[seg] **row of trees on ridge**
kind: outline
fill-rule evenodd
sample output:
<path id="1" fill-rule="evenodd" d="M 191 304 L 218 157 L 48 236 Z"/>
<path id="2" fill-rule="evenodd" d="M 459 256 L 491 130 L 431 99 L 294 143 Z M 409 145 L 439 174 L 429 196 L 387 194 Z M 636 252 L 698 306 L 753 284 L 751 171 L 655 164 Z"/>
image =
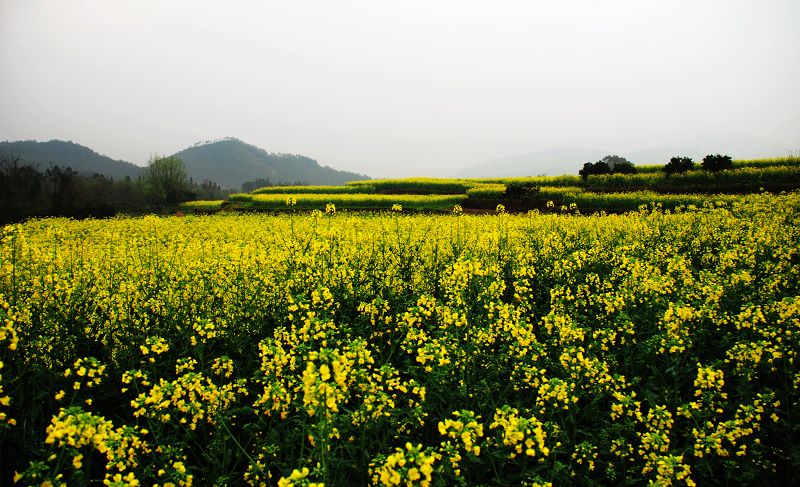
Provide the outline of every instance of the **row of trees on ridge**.
<path id="1" fill-rule="evenodd" d="M 607 155 L 600 160 L 594 163 L 590 162 L 585 163 L 579 174 L 585 182 L 590 175 L 617 174 L 636 174 L 637 170 L 633 163 L 623 157 L 616 155 Z M 702 170 L 713 172 L 718 172 L 724 170 L 733 168 L 732 158 L 727 155 L 714 154 L 705 156 L 701 163 Z M 695 164 L 691 158 L 687 157 L 676 157 L 671 158 L 670 162 L 663 166 L 662 170 L 667 177 L 695 169 Z"/>

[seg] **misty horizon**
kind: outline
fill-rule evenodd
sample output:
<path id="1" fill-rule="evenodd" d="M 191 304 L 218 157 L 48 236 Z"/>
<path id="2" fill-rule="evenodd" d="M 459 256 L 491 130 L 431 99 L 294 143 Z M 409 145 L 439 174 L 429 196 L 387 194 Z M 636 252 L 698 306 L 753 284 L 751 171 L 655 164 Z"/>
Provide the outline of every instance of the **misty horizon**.
<path id="1" fill-rule="evenodd" d="M 800 149 L 800 101 L 795 93 L 800 81 L 800 36 L 792 21 L 800 17 L 800 5 L 786 0 L 734 5 L 726 2 L 613 2 L 602 5 L 576 1 L 544 6 L 506 1 L 489 6 L 460 2 L 363 5 L 355 2 L 290 5 L 240 1 L 217 5 L 182 2 L 138 2 L 134 5 L 94 1 L 72 2 L 0 2 L 0 62 L 7 67 L 0 81 L 0 140 L 71 140 L 110 157 L 142 165 L 152 154 L 171 154 L 206 140 L 233 137 L 271 152 L 301 154 L 315 159 L 322 165 L 375 177 L 448 176 L 491 161 L 560 148 L 625 154 L 657 148 L 686 147 L 694 140 L 752 140 L 751 146 L 768 154 L 731 154 L 737 157 L 778 156 Z M 725 147 L 707 147 L 706 152 L 727 151 Z"/>

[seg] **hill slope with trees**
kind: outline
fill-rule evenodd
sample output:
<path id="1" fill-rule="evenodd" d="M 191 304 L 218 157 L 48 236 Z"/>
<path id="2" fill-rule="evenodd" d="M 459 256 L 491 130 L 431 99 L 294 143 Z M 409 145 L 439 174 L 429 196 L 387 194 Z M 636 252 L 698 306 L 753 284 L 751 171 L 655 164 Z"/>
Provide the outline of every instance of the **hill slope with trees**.
<path id="1" fill-rule="evenodd" d="M 290 154 L 270 153 L 260 148 L 243 142 L 234 138 L 228 138 L 217 141 L 196 145 L 174 154 L 185 162 L 188 175 L 196 181 L 209 179 L 225 187 L 239 189 L 245 182 L 257 179 L 266 179 L 273 183 L 298 183 L 314 185 L 340 185 L 353 180 L 368 179 L 367 176 L 351 172 L 337 170 L 326 166 L 322 166 L 315 160 L 305 156 Z"/>
<path id="2" fill-rule="evenodd" d="M 45 171 L 49 168 L 56 166 L 63 168 L 70 168 L 80 174 L 88 175 L 99 174 L 109 178 L 120 179 L 127 177 L 135 178 L 142 173 L 143 168 L 127 161 L 115 160 L 100 154 L 85 146 L 70 141 L 52 140 L 45 142 L 38 142 L 34 140 L 27 141 L 0 142 L 0 155 L 8 159 L 18 159 L 23 162 L 35 166 L 41 171 Z"/>
<path id="3" fill-rule="evenodd" d="M 198 184 L 204 181 L 209 181 L 237 191 L 248 181 L 259 181 L 258 186 L 281 183 L 340 185 L 353 180 L 370 179 L 364 175 L 335 169 L 321 165 L 314 159 L 301 155 L 277 153 L 272 153 L 234 138 L 196 144 L 173 155 L 184 161 L 188 177 Z M 31 141 L 0 142 L 0 157 L 30 165 L 42 172 L 57 166 L 63 169 L 70 168 L 80 175 L 89 176 L 97 174 L 120 181 L 126 177 L 134 178 L 143 175 L 144 168 L 126 161 L 112 159 L 82 145 L 70 141 L 52 140 L 43 142 Z"/>

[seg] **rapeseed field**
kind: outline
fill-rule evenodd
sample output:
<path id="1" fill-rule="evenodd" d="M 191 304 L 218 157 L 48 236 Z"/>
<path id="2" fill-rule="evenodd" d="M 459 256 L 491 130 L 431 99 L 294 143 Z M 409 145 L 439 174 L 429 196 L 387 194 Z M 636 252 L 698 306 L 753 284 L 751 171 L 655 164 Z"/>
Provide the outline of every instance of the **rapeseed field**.
<path id="1" fill-rule="evenodd" d="M 0 483 L 30 485 L 188 486 L 193 485 L 754 485 L 796 482 L 800 474 L 799 369 L 794 365 L 800 345 L 800 195 L 764 193 L 668 211 L 651 208 L 620 215 L 581 215 L 572 207 L 555 214 L 407 215 L 399 203 L 392 212 L 365 214 L 337 211 L 303 213 L 126 218 L 91 220 L 44 219 L 3 227 L 0 240 Z"/>

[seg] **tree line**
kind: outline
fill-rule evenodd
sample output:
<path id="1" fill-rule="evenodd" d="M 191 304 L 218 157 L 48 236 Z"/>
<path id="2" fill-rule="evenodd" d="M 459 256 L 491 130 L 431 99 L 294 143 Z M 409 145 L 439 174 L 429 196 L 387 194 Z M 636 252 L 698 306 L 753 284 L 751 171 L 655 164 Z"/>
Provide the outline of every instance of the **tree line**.
<path id="1" fill-rule="evenodd" d="M 118 180 L 99 174 L 81 174 L 68 167 L 53 166 L 44 170 L 17 157 L 4 155 L 0 159 L 0 224 L 7 224 L 33 217 L 59 216 L 76 218 L 107 217 L 121 213 L 126 214 L 163 213 L 173 211 L 181 201 L 201 199 L 223 199 L 229 193 L 212 181 L 207 180 L 197 183 L 188 178 L 183 161 L 177 157 L 151 157 L 143 175 L 135 178 L 127 177 Z"/>
<path id="2" fill-rule="evenodd" d="M 634 164 L 623 157 L 616 155 L 607 155 L 600 160 L 594 163 L 590 162 L 585 163 L 582 169 L 579 170 L 579 174 L 585 182 L 590 175 L 619 174 L 636 174 L 637 170 Z M 711 172 L 718 172 L 724 170 L 733 168 L 732 159 L 729 155 L 709 154 L 703 158 L 700 169 Z M 677 174 L 695 169 L 695 164 L 691 158 L 687 157 L 680 157 L 676 156 L 671 158 L 670 162 L 663 166 L 662 170 L 667 178 L 673 174 Z"/>

